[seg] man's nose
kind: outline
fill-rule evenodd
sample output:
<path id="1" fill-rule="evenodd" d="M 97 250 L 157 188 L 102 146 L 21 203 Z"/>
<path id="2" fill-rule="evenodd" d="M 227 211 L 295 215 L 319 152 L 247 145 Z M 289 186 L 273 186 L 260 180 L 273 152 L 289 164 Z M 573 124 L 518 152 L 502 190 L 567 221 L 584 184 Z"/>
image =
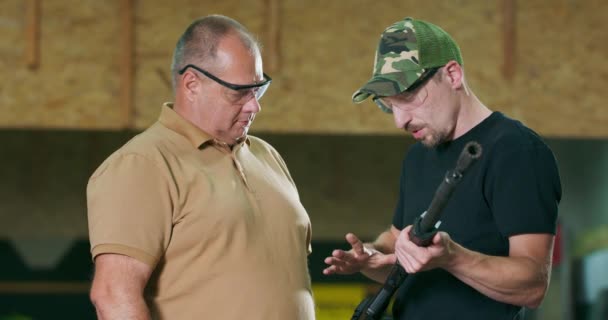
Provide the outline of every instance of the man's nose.
<path id="1" fill-rule="evenodd" d="M 253 94 L 249 101 L 244 105 L 244 111 L 247 111 L 253 113 L 257 113 L 261 111 L 261 106 L 255 94 Z"/>
<path id="2" fill-rule="evenodd" d="M 402 109 L 398 108 L 393 108 L 393 115 L 395 124 L 397 128 L 400 128 L 405 129 L 408 124 L 412 121 L 412 117 L 411 113 Z"/>

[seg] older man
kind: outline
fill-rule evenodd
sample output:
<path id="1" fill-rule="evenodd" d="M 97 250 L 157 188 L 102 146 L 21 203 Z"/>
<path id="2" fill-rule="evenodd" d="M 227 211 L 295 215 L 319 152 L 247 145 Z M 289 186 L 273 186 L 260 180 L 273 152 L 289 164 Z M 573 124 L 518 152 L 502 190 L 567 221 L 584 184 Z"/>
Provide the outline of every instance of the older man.
<path id="1" fill-rule="evenodd" d="M 272 80 L 263 71 L 259 45 L 248 31 L 233 19 L 215 15 L 194 21 L 180 38 L 175 49 L 172 67 L 175 97 L 175 103 L 164 103 L 158 121 L 114 153 L 97 169 L 90 179 L 87 190 L 90 240 L 95 269 L 91 297 L 100 319 L 303 319 L 315 319 L 307 262 L 310 251 L 311 229 L 309 217 L 301 203 L 294 183 L 282 158 L 267 142 L 246 134 L 260 108 L 259 101 Z"/>

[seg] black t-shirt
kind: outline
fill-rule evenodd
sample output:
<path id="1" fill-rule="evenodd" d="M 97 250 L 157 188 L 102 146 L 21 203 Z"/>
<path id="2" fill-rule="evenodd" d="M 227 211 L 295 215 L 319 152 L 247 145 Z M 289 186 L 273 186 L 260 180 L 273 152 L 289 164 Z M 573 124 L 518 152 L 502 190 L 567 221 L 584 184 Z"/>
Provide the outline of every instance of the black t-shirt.
<path id="1" fill-rule="evenodd" d="M 454 241 L 471 250 L 494 256 L 508 256 L 509 250 L 508 238 L 513 235 L 532 233 L 555 233 L 558 204 L 561 198 L 561 185 L 556 161 L 551 151 L 537 134 L 519 122 L 506 117 L 499 112 L 495 112 L 457 140 L 444 143 L 434 148 L 427 148 L 418 143 L 412 146 L 403 162 L 400 183 L 400 194 L 393 219 L 393 225 L 400 230 L 413 223 L 414 219 L 427 209 L 437 188 L 448 170 L 454 169 L 458 157 L 467 142 L 476 141 L 480 143 L 483 150 L 481 158 L 470 167 L 454 191 L 441 215 L 439 230 L 447 232 Z M 397 293 L 393 308 L 395 319 L 415 320 L 420 319 L 512 319 L 520 311 L 520 307 L 498 302 L 480 293 L 442 269 L 436 269 L 409 276 Z"/>

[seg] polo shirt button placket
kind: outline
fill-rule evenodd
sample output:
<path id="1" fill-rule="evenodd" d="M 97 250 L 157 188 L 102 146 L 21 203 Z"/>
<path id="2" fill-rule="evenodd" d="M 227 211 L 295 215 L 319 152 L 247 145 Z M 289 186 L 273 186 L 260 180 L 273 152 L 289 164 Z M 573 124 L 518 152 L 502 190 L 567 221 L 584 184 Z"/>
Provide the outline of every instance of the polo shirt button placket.
<path id="1" fill-rule="evenodd" d="M 236 157 L 236 148 L 231 148 L 227 143 L 214 139 L 213 144 L 217 146 L 218 149 L 225 153 L 230 154 L 231 158 L 233 164 L 237 170 L 247 190 L 254 193 L 247 180 L 244 170 L 242 166 Z"/>
<path id="2" fill-rule="evenodd" d="M 253 191 L 248 183 L 244 170 L 242 166 L 236 157 L 234 153 L 231 153 L 231 157 L 234 164 L 238 172 L 244 183 L 246 188 L 251 192 L 253 192 Z"/>

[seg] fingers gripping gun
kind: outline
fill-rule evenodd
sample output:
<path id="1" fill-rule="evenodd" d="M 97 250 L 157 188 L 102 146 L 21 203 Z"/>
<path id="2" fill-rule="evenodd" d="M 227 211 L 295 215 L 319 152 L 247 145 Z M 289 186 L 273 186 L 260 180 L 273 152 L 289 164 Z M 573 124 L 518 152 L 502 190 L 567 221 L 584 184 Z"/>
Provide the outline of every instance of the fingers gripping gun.
<path id="1" fill-rule="evenodd" d="M 414 223 L 409 235 L 412 241 L 419 246 L 427 246 L 431 244 L 433 238 L 437 231 L 440 215 L 447 203 L 456 186 L 462 178 L 465 171 L 481 156 L 482 150 L 481 146 L 476 142 L 473 141 L 466 144 L 461 153 L 454 169 L 447 172 L 444 179 L 437 189 L 429 207 L 422 215 L 415 219 Z M 393 267 L 380 291 L 374 296 L 363 300 L 357 307 L 351 319 L 352 320 L 377 320 L 381 318 L 389 303 L 391 298 L 408 275 L 398 261 Z"/>

